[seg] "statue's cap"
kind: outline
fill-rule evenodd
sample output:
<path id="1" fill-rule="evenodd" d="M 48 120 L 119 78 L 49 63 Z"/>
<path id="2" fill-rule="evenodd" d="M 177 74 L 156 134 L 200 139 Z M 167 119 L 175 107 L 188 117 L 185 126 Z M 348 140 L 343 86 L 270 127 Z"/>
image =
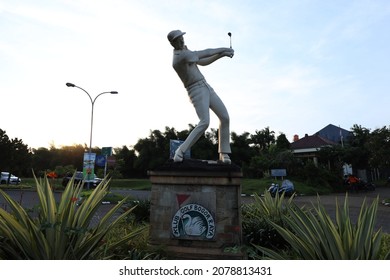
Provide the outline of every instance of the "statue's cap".
<path id="1" fill-rule="evenodd" d="M 169 32 L 167 36 L 168 40 L 171 42 L 173 41 L 180 36 L 184 35 L 185 34 L 187 33 L 185 32 L 180 31 L 182 30 L 174 30 L 170 32 Z"/>

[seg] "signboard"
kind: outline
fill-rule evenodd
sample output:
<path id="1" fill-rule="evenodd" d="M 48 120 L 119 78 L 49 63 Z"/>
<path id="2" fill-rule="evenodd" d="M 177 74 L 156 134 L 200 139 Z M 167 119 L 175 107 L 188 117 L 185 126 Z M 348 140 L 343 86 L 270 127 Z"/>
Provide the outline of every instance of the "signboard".
<path id="1" fill-rule="evenodd" d="M 110 166 L 114 166 L 116 162 L 115 156 L 110 156 L 108 157 L 107 158 L 107 165 Z"/>
<path id="2" fill-rule="evenodd" d="M 87 180 L 91 180 L 94 178 L 89 175 L 93 175 L 95 173 L 94 170 L 96 155 L 95 153 L 84 153 L 83 168 L 83 177 Z"/>
<path id="3" fill-rule="evenodd" d="M 106 156 L 104 155 L 97 155 L 96 158 L 96 165 L 100 167 L 104 167 L 106 164 Z"/>
<path id="4" fill-rule="evenodd" d="M 271 176 L 276 177 L 285 177 L 287 175 L 286 170 L 287 169 L 271 169 Z"/>
<path id="5" fill-rule="evenodd" d="M 103 147 L 101 151 L 102 155 L 107 156 L 112 156 L 112 147 Z"/>
<path id="6" fill-rule="evenodd" d="M 191 203 L 182 206 L 175 214 L 172 219 L 171 226 L 172 233 L 174 237 L 179 238 L 198 238 L 210 240 L 215 236 L 215 230 L 216 228 L 214 219 L 212 215 L 209 210 L 201 205 L 195 203 Z"/>
<path id="7" fill-rule="evenodd" d="M 177 149 L 184 141 L 180 140 L 172 140 L 171 138 L 170 143 L 170 159 L 173 159 L 175 152 Z M 185 152 L 184 157 L 185 158 L 191 158 L 190 150 L 189 150 Z"/>

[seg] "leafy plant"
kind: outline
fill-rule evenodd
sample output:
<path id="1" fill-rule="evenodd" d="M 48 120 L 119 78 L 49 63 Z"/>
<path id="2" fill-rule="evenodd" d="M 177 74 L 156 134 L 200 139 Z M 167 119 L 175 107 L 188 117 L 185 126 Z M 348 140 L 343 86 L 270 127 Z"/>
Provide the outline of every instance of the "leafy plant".
<path id="1" fill-rule="evenodd" d="M 386 233 L 384 233 L 382 237 L 381 244 L 381 250 L 379 259 L 383 259 L 390 260 L 390 234 Z"/>
<path id="2" fill-rule="evenodd" d="M 378 203 L 378 198 L 368 207 L 364 201 L 361 208 L 357 222 L 353 224 L 349 216 L 349 211 L 348 196 L 346 196 L 343 207 L 336 202 L 336 212 L 335 223 L 331 218 L 321 204 L 319 197 L 317 205 L 313 207 L 312 211 L 305 211 L 301 209 L 292 207 L 288 209 L 289 215 L 282 218 L 289 227 L 284 227 L 271 221 L 270 222 L 276 229 L 281 236 L 291 245 L 292 252 L 295 258 L 306 260 L 360 260 L 378 259 L 380 255 L 382 230 L 375 231 L 374 227 Z M 274 250 L 255 245 L 254 246 L 270 259 L 286 259 L 285 255 L 280 254 Z"/>
<path id="3" fill-rule="evenodd" d="M 150 220 L 150 200 L 130 200 L 126 202 L 122 208 L 126 212 L 129 208 L 133 208 L 133 210 L 129 215 L 127 219 L 129 220 L 127 221 L 133 220 L 137 223 L 149 222 Z"/>
<path id="4" fill-rule="evenodd" d="M 248 204 L 244 204 L 242 207 L 243 224 L 242 225 L 245 242 L 259 245 L 270 248 L 286 248 L 290 246 L 277 231 L 270 221 L 283 227 L 287 226 L 283 218 L 284 216 L 288 215 L 288 209 L 293 206 L 292 201 L 293 197 L 290 197 L 287 201 L 284 197 L 284 194 L 277 194 L 273 198 L 269 192 L 265 192 L 263 198 L 256 194 L 254 196 L 254 203 Z"/>
<path id="5" fill-rule="evenodd" d="M 113 216 L 124 203 L 125 199 L 118 203 L 101 218 L 96 225 L 91 223 L 101 203 L 108 191 L 109 180 L 105 179 L 94 189 L 92 193 L 81 205 L 77 205 L 82 189 L 82 184 L 74 185 L 74 177 L 70 180 L 61 196 L 59 203 L 57 204 L 54 195 L 47 177 L 39 180 L 34 175 L 39 200 L 38 217 L 31 217 L 24 208 L 7 195 L 4 191 L 0 190 L 1 194 L 9 204 L 13 212 L 9 213 L 3 209 L 0 209 L 0 258 L 9 259 L 30 259 L 34 260 L 55 259 L 97 259 L 102 253 L 104 241 L 106 234 L 129 214 L 134 209 L 129 209 L 116 218 Z M 120 246 L 145 231 L 148 227 L 140 227 L 130 232 L 119 240 L 110 244 L 110 248 Z"/>
<path id="6" fill-rule="evenodd" d="M 116 225 L 107 235 L 105 239 L 104 254 L 104 258 L 106 259 L 127 260 L 125 259 L 138 260 L 153 260 L 164 259 L 166 254 L 161 248 L 151 247 L 148 242 L 149 240 L 149 231 L 144 231 L 134 239 L 128 241 L 120 246 L 112 247 L 111 244 L 116 242 L 126 235 L 131 231 L 138 227 L 142 227 L 142 224 L 132 221 L 128 222 L 126 218 Z"/>

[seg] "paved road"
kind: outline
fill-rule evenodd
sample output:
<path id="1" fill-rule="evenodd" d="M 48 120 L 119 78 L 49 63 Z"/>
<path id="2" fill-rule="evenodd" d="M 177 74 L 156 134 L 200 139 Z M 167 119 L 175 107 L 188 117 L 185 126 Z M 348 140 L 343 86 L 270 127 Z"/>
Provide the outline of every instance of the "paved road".
<path id="1" fill-rule="evenodd" d="M 366 200 L 366 205 L 370 206 L 374 199 L 378 197 L 380 202 L 378 206 L 377 216 L 376 221 L 376 227 L 378 230 L 381 226 L 384 232 L 390 233 L 390 207 L 386 206 L 381 203 L 385 198 L 390 198 L 390 187 L 377 187 L 375 191 L 371 192 L 348 193 L 348 201 L 350 214 L 350 218 L 356 223 L 363 201 Z M 344 205 L 345 198 L 346 194 L 344 193 L 336 193 L 338 194 L 322 195 L 320 197 L 321 204 L 326 208 L 328 214 L 333 218 L 335 217 L 336 207 L 336 200 L 340 205 Z M 310 207 L 317 204 L 317 196 L 298 196 L 294 198 L 294 202 L 299 206 L 306 205 Z M 253 200 L 253 199 L 249 197 L 242 198 L 243 202 L 247 203 Z"/>
<path id="2" fill-rule="evenodd" d="M 390 198 L 390 187 L 379 187 L 373 192 L 349 193 L 348 196 L 349 198 L 350 214 L 352 220 L 356 222 L 364 198 L 369 206 L 376 197 L 381 201 L 386 198 Z M 38 198 L 36 192 L 30 191 L 9 190 L 5 191 L 14 199 L 27 208 L 32 209 L 38 204 Z M 384 232 L 390 233 L 390 207 L 380 203 L 378 207 L 376 227 L 381 227 Z M 335 211 L 335 205 L 336 199 L 340 204 L 344 203 L 345 196 L 344 192 L 339 194 L 323 195 L 320 198 L 322 204 L 326 209 L 331 217 L 334 217 Z M 124 190 L 114 190 L 112 191 L 124 195 L 130 195 L 137 199 L 150 199 L 150 191 Z M 299 196 L 294 198 L 295 203 L 299 205 L 306 205 L 311 206 L 311 203 L 316 203 L 318 197 L 314 196 Z M 105 214 L 112 206 L 110 205 L 102 205 L 96 214 L 95 221 L 99 220 L 100 216 Z M 0 198 L 0 207 L 5 209 L 9 208 L 1 195 Z M 250 197 L 242 197 L 242 203 L 248 203 L 254 200 Z M 55 193 L 57 199 L 60 197 L 61 193 Z"/>

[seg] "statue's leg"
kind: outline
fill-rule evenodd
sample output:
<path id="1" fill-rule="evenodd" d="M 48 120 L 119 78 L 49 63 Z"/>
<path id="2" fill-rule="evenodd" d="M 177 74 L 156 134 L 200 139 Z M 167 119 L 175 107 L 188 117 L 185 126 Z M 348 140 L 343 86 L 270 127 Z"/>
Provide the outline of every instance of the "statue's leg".
<path id="1" fill-rule="evenodd" d="M 205 132 L 209 126 L 210 118 L 209 112 L 210 96 L 208 88 L 204 86 L 197 86 L 189 91 L 189 96 L 192 103 L 195 109 L 199 119 L 199 122 L 195 128 L 191 132 L 187 138 L 180 147 L 176 150 L 175 154 L 174 161 L 182 161 L 183 156 L 185 152 L 193 146 Z"/>
<path id="2" fill-rule="evenodd" d="M 210 97 L 210 107 L 213 112 L 217 115 L 220 121 L 218 138 L 219 142 L 219 147 L 218 152 L 221 154 L 220 159 L 225 162 L 229 163 L 227 154 L 231 153 L 230 140 L 230 120 L 228 112 L 225 106 L 222 101 L 216 93 L 212 90 Z"/>

